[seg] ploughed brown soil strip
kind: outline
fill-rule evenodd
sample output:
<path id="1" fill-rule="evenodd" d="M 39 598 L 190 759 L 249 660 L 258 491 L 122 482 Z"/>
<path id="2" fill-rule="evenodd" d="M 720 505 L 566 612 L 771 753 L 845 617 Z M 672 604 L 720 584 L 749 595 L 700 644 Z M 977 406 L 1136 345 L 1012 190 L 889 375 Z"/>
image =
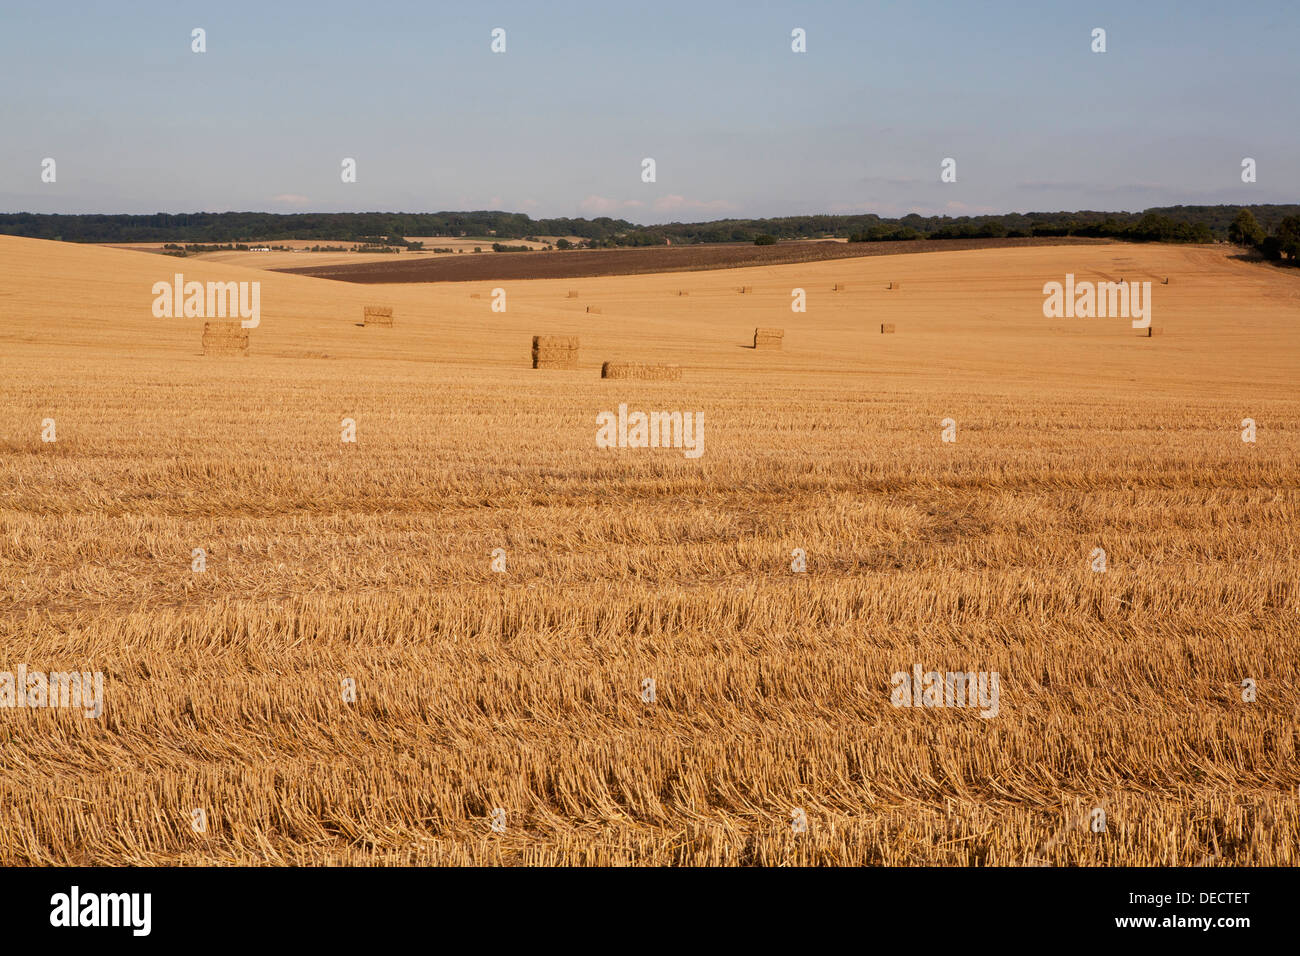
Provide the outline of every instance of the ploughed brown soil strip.
<path id="1" fill-rule="evenodd" d="M 270 270 L 364 284 L 592 277 L 722 269 L 797 263 L 843 258 L 987 248 L 1102 243 L 1110 240 L 1070 237 L 1035 237 L 1029 238 L 930 240 L 854 243 L 823 241 L 779 243 L 775 245 L 724 244 L 597 250 L 514 253 L 490 253 L 410 259 L 398 262 L 377 262 Z"/>

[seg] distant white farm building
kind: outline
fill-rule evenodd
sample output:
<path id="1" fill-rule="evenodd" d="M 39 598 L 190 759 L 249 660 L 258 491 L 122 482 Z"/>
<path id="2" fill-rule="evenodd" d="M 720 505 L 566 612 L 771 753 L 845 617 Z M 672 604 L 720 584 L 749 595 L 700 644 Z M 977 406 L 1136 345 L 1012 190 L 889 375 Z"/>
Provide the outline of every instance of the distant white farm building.
<path id="1" fill-rule="evenodd" d="M 251 247 L 249 251 L 256 252 L 270 252 L 271 250 L 269 246 L 258 246 L 256 247 Z"/>

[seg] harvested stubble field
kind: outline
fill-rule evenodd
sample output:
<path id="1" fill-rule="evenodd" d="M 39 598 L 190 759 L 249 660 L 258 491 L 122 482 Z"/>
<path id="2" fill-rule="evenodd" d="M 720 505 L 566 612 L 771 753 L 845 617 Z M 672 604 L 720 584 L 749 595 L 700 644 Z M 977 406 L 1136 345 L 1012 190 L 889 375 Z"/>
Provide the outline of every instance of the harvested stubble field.
<path id="1" fill-rule="evenodd" d="M 717 273 L 593 279 L 582 290 L 607 313 L 588 316 L 558 280 L 510 283 L 508 313 L 468 299 L 465 285 L 388 287 L 402 325 L 382 337 L 355 325 L 367 289 L 185 260 L 187 279 L 262 280 L 262 321 L 246 361 L 203 359 L 197 320 L 151 318 L 149 287 L 174 267 L 138 253 L 0 238 L 0 669 L 100 669 L 105 675 L 103 718 L 58 710 L 0 710 L 0 863 L 1011 864 L 1297 864 L 1297 755 L 1300 286 L 1293 274 L 1230 260 L 1220 249 L 1089 245 L 858 259 Z M 1044 320 L 1042 283 L 1111 272 L 1120 258 L 1125 272 L 1173 275 L 1152 293 L 1162 338 L 1137 340 L 1122 320 Z M 595 416 L 622 401 L 634 409 L 704 411 L 704 454 L 595 448 Z M 1000 713 L 891 707 L 890 675 L 913 668 L 1000 673 Z M 617 353 L 685 367 L 681 382 L 602 382 L 599 357 Z M 531 335 L 579 335 L 585 359 L 572 372 L 528 369 Z M 782 352 L 746 348 L 755 325 L 786 328 Z M 807 315 L 790 314 L 793 286 L 810 289 Z M 357 421 L 357 444 L 339 442 L 343 417 Z M 1255 445 L 1239 440 L 1243 417 L 1259 423 Z M 1086 827 L 1093 807 L 1106 809 L 1106 833 Z M 40 442 L 42 419 L 57 419 L 57 443 Z M 939 441 L 943 418 L 957 421 L 957 443 Z M 191 572 L 192 549 L 206 548 L 207 572 Z M 790 571 L 794 548 L 807 551 L 807 573 Z M 1105 574 L 1088 569 L 1096 547 L 1109 556 Z M 490 571 L 493 549 L 506 549 L 507 572 Z M 792 832 L 791 809 L 806 811 L 807 833 Z M 207 811 L 207 833 L 190 828 L 194 808 Z M 1245 677 L 1258 681 L 1258 700 L 1242 702 Z M 341 700 L 342 679 L 355 679 L 356 703 Z"/>

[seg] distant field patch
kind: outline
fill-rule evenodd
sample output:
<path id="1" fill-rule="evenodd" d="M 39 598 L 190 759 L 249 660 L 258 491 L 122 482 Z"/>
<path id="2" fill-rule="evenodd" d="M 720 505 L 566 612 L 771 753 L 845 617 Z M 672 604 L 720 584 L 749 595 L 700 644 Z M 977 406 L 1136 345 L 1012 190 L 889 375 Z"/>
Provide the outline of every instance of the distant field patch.
<path id="1" fill-rule="evenodd" d="M 340 265 L 307 266 L 273 271 L 365 284 L 576 278 L 722 269 L 913 253 L 1061 245 L 1094 245 L 1108 241 L 1066 237 L 1062 238 L 1020 238 L 847 243 L 832 241 L 798 241 L 766 246 L 728 244 L 550 252 L 501 253 L 488 256 L 430 257 Z"/>

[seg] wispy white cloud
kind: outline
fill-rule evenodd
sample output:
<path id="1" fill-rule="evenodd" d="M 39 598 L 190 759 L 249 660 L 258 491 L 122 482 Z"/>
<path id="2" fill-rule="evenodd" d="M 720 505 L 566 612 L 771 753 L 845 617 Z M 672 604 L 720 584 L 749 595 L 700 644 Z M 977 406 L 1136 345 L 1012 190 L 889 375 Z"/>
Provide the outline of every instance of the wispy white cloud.
<path id="1" fill-rule="evenodd" d="M 884 185 L 896 187 L 909 186 L 913 186 L 929 181 L 914 177 L 894 177 L 872 176 L 859 177 L 859 182 L 866 184 L 879 185 Z"/>
<path id="2" fill-rule="evenodd" d="M 658 213 L 698 212 L 709 213 L 724 213 L 735 209 L 735 205 L 723 200 L 704 200 L 694 199 L 678 194 L 663 195 L 651 203 L 634 199 L 620 200 L 593 194 L 583 199 L 578 205 L 579 211 L 590 216 L 612 216 L 625 213 L 629 210 L 638 210 L 651 209 Z"/>
<path id="3" fill-rule="evenodd" d="M 736 208 L 732 204 L 724 200 L 701 200 L 688 198 L 677 194 L 670 194 L 659 198 L 654 203 L 654 210 L 661 212 L 673 212 L 685 210 L 698 211 L 723 212 Z"/>
<path id="4" fill-rule="evenodd" d="M 613 215 L 626 207 L 635 208 L 630 205 L 638 201 L 622 201 L 607 197 L 591 194 L 586 197 L 578 203 L 578 207 L 581 211 L 590 215 L 603 216 Z"/>
<path id="5" fill-rule="evenodd" d="M 940 206 L 916 200 L 907 202 L 901 203 L 878 201 L 869 201 L 853 203 L 829 203 L 829 209 L 832 214 L 846 215 L 875 213 L 883 218 L 899 218 L 913 213 L 923 216 L 972 216 L 998 214 L 1006 211 L 996 207 L 984 205 L 972 205 L 957 201 L 950 201 Z"/>
<path id="6" fill-rule="evenodd" d="M 996 214 L 1002 211 L 995 207 L 984 205 L 971 205 L 958 201 L 950 201 L 943 206 L 945 214 L 964 216 L 971 216 Z"/>
<path id="7" fill-rule="evenodd" d="M 1016 182 L 1016 188 L 1027 190 L 1053 191 L 1053 190 L 1111 194 L 1118 193 L 1157 193 L 1170 191 L 1170 187 L 1155 183 L 1134 183 L 1114 185 L 1076 181 L 1064 181 L 1060 182 L 1032 180 Z"/>

